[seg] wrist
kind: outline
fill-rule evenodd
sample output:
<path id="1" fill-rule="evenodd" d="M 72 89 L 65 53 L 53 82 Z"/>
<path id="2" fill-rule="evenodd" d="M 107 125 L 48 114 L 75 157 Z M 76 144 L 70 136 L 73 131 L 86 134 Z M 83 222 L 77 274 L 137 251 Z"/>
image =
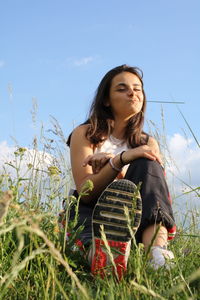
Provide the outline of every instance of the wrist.
<path id="1" fill-rule="evenodd" d="M 124 160 L 124 152 L 126 151 L 122 151 L 122 152 L 114 156 L 112 162 L 113 160 L 114 165 L 118 168 L 121 169 L 127 164 Z"/>
<path id="2" fill-rule="evenodd" d="M 122 166 L 126 165 L 126 161 L 125 163 L 124 158 L 123 156 L 126 151 L 122 151 L 120 154 L 120 158 L 119 156 L 120 160 L 120 162 Z"/>
<path id="3" fill-rule="evenodd" d="M 112 169 L 118 172 L 121 172 L 122 168 L 121 167 L 117 167 L 119 166 L 115 164 L 117 163 L 114 162 L 114 157 L 113 157 L 109 159 L 109 163 Z"/>

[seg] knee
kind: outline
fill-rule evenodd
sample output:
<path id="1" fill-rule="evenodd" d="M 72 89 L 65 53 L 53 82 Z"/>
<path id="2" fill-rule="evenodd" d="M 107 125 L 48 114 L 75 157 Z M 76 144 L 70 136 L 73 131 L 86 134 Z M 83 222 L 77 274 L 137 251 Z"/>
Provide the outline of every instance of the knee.
<path id="1" fill-rule="evenodd" d="M 160 168 L 161 167 L 160 163 L 157 162 L 159 161 L 154 161 L 147 158 L 140 158 L 136 159 L 131 162 L 130 161 L 130 165 L 138 165 L 146 167 L 144 166 L 150 166 L 154 168 L 158 168 L 158 167 Z"/>
<path id="2" fill-rule="evenodd" d="M 129 168 L 132 169 L 140 169 L 144 171 L 142 172 L 147 172 L 159 174 L 163 174 L 165 172 L 163 172 L 164 170 L 160 163 L 158 161 L 154 161 L 147 158 L 139 158 L 131 162 Z"/>

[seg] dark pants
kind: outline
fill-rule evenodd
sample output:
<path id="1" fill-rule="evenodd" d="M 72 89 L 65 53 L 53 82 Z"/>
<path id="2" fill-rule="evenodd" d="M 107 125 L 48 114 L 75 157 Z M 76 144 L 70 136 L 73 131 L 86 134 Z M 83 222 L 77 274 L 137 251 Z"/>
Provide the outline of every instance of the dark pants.
<path id="1" fill-rule="evenodd" d="M 137 185 L 141 182 L 141 187 L 140 192 L 142 200 L 142 216 L 141 223 L 137 231 L 135 236 L 137 242 L 141 242 L 142 234 L 145 228 L 146 228 L 150 225 L 157 223 L 161 223 L 163 225 L 168 229 L 171 229 L 175 224 L 171 205 L 171 201 L 168 189 L 165 178 L 164 171 L 162 167 L 158 162 L 154 161 L 144 158 L 140 158 L 130 163 L 129 167 L 126 173 L 125 178 L 131 181 Z M 94 200 L 92 205 L 87 205 L 80 202 L 79 211 L 79 222 L 78 226 L 84 223 L 84 228 L 79 238 L 85 244 L 89 243 L 92 238 L 92 213 L 95 205 L 98 199 Z M 73 208 L 70 215 L 70 219 L 73 219 L 74 215 Z M 77 195 L 77 192 L 74 193 Z"/>

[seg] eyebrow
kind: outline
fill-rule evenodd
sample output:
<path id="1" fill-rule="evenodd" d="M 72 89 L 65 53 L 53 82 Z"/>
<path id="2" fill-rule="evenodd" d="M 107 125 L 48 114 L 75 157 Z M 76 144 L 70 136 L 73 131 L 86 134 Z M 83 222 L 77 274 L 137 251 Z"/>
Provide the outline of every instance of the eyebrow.
<path id="1" fill-rule="evenodd" d="M 116 87 L 121 86 L 119 85 L 126 86 L 127 86 L 127 84 L 123 82 L 121 82 L 117 84 Z M 133 84 L 133 86 L 137 86 L 142 87 L 142 84 Z"/>

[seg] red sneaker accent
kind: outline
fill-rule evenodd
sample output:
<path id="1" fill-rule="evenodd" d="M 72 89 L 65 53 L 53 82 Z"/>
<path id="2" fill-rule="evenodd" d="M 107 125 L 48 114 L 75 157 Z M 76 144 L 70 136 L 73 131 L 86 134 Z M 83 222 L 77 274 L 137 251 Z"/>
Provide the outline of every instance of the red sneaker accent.
<path id="1" fill-rule="evenodd" d="M 115 276 L 115 268 L 113 267 L 109 257 L 106 251 L 103 241 L 95 238 L 95 251 L 92 262 L 91 269 L 92 274 L 95 275 L 99 274 L 102 278 L 104 278 L 106 274 L 106 268 L 111 267 L 112 272 Z M 126 242 L 112 241 L 107 241 L 109 246 L 110 246 L 116 267 L 117 275 L 118 279 L 121 280 L 123 276 L 127 269 L 127 259 L 128 261 L 127 249 L 128 243 Z M 121 254 L 118 253 L 120 252 Z"/>
<path id="2" fill-rule="evenodd" d="M 116 244 L 115 248 L 119 248 L 117 250 L 121 252 L 122 254 L 117 256 L 114 260 L 117 269 L 118 279 L 121 280 L 123 276 L 127 269 L 127 263 L 128 257 L 126 255 L 127 243 L 125 242 L 115 242 Z M 113 270 L 114 272 L 114 267 Z"/>
<path id="3" fill-rule="evenodd" d="M 106 253 L 102 250 L 101 246 L 104 245 L 103 241 L 99 239 L 94 239 L 94 244 L 95 242 L 94 248 L 95 246 L 95 252 L 92 261 L 91 267 L 91 271 L 93 275 L 97 275 L 99 274 L 103 279 L 105 275 L 105 271 L 104 269 L 106 266 L 106 259 L 107 261 Z"/>
<path id="4" fill-rule="evenodd" d="M 176 232 L 176 225 L 175 225 L 171 228 L 166 230 L 168 230 L 168 240 L 171 240 L 175 238 Z"/>

